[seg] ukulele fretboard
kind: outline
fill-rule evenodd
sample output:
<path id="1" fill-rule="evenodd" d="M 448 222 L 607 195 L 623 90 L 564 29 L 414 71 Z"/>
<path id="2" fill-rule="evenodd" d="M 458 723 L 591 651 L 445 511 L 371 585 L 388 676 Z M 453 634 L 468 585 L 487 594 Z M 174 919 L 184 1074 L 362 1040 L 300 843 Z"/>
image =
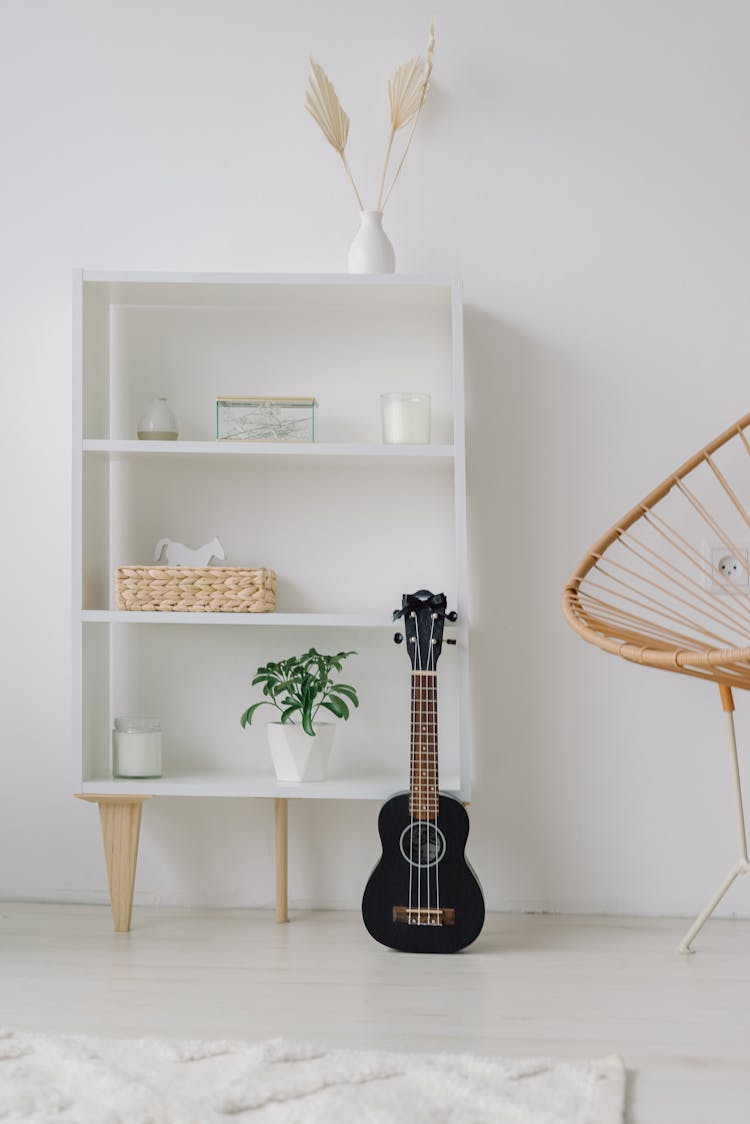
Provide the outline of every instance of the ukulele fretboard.
<path id="1" fill-rule="evenodd" d="M 410 768 L 410 813 L 412 817 L 421 821 L 437 820 L 439 796 L 437 714 L 437 677 L 435 671 L 413 671 L 411 678 L 411 745 Z"/>

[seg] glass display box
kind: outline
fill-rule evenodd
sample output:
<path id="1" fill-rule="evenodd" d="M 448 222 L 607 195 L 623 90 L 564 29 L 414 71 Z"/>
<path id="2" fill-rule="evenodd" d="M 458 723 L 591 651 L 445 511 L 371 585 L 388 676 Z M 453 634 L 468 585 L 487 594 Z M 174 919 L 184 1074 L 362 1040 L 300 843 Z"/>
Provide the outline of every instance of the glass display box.
<path id="1" fill-rule="evenodd" d="M 219 397 L 216 403 L 216 440 L 270 442 L 314 442 L 316 438 L 316 411 L 318 403 L 315 398 L 267 397 Z"/>

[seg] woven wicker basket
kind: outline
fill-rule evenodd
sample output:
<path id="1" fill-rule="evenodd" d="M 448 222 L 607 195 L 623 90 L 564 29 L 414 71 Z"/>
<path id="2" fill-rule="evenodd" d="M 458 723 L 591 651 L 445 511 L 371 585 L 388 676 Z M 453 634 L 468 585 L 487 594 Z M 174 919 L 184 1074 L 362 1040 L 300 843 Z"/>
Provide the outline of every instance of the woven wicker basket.
<path id="1" fill-rule="evenodd" d="M 261 613 L 274 611 L 276 604 L 276 575 L 274 571 L 262 568 L 252 569 L 220 567 L 119 566 L 115 572 L 115 597 L 117 609 L 124 610 L 182 612 L 216 612 Z"/>

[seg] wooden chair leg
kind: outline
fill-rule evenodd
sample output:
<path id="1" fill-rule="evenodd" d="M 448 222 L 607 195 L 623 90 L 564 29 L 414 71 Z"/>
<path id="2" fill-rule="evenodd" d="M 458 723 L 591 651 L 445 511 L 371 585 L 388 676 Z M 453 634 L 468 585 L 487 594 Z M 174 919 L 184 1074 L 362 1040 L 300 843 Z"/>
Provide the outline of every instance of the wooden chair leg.
<path id="1" fill-rule="evenodd" d="M 276 895 L 276 923 L 284 923 L 288 921 L 288 897 L 287 882 L 288 860 L 288 800 L 284 798 L 274 798 L 275 837 Z"/>
<path id="2" fill-rule="evenodd" d="M 126 932 L 130 930 L 140 827 L 143 801 L 151 797 L 139 796 L 79 795 L 81 799 L 99 804 L 99 808 L 114 927 L 116 932 Z"/>

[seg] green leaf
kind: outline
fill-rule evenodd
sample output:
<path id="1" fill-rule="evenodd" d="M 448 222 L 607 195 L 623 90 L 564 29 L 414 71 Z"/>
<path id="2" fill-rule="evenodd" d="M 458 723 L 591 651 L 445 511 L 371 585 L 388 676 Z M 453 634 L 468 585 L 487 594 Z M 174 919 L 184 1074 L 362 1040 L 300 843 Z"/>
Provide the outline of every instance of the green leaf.
<path id="1" fill-rule="evenodd" d="M 302 704 L 303 722 L 306 715 L 309 722 L 312 723 L 312 710 L 316 695 L 316 691 L 312 682 L 308 682 L 304 687 L 302 693 Z"/>
<path id="2" fill-rule="evenodd" d="M 291 719 L 292 714 L 300 709 L 299 703 L 295 703 L 281 712 L 281 723 L 288 723 Z"/>
<path id="3" fill-rule="evenodd" d="M 315 731 L 313 727 L 310 713 L 307 711 L 303 711 L 302 718 L 302 727 L 309 736 L 316 736 Z"/>
<path id="4" fill-rule="evenodd" d="M 255 713 L 261 706 L 266 705 L 264 700 L 253 705 L 246 710 L 241 717 L 240 721 L 243 728 L 252 723 L 252 719 Z"/>
<path id="5" fill-rule="evenodd" d="M 333 686 L 332 691 L 334 693 L 342 694 L 352 702 L 355 707 L 359 707 L 359 702 L 356 690 L 354 687 L 344 684 L 338 684 L 338 683 Z"/>
<path id="6" fill-rule="evenodd" d="M 345 720 L 349 718 L 349 709 L 343 700 L 331 694 L 321 705 L 336 715 L 336 716 Z"/>

